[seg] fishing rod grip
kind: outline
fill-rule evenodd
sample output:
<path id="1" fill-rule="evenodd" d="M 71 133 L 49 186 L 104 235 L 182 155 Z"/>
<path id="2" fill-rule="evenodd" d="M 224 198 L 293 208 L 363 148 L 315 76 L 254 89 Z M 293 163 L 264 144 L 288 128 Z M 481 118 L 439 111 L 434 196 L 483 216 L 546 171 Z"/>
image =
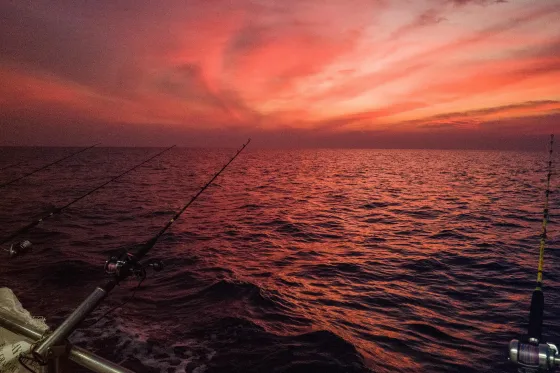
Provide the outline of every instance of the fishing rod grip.
<path id="1" fill-rule="evenodd" d="M 529 339 L 536 339 L 536 342 L 540 341 L 542 336 L 542 331 L 544 308 L 544 295 L 540 287 L 534 290 L 531 301 L 528 329 L 528 335 Z"/>

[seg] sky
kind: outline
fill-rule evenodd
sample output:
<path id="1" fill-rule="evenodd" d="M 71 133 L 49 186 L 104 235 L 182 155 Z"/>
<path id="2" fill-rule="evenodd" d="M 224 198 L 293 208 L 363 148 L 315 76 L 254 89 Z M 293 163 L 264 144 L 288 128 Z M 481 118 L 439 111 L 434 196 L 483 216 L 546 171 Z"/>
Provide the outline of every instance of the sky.
<path id="1" fill-rule="evenodd" d="M 560 130 L 560 1 L 556 0 L 281 0 L 175 0 L 159 1 L 137 0 L 0 0 L 0 145 L 32 145 L 75 146 L 98 142 L 111 146 L 236 146 L 250 136 L 257 147 L 427 148 L 542 149 L 548 134 Z"/>

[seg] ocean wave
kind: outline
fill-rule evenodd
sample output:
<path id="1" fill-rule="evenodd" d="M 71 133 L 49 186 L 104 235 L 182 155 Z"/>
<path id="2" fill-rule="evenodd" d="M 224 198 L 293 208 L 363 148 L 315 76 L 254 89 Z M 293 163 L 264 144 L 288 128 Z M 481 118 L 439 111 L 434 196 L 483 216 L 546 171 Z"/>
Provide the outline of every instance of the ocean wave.
<path id="1" fill-rule="evenodd" d="M 540 158 L 533 153 L 333 150 L 254 152 L 220 176 L 220 186 L 211 188 L 166 233 L 146 259 L 162 259 L 165 271 L 149 274 L 133 299 L 93 327 L 79 330 L 73 338 L 102 355 L 141 372 L 367 372 L 505 371 L 504 348 L 525 326 L 538 253 L 542 203 Z M 224 150 L 178 149 L 168 160 L 169 169 L 147 167 L 98 192 L 21 237 L 35 243 L 34 252 L 14 260 L 0 260 L 0 283 L 13 289 L 26 307 L 55 326 L 97 286 L 107 280 L 102 265 L 115 248 L 130 248 L 150 237 L 200 184 L 222 164 Z M 102 180 L 146 154 L 141 148 L 93 151 L 81 166 L 51 174 L 4 190 L 0 203 L 0 221 L 6 235 L 46 208 L 56 206 L 88 188 L 85 181 Z M 556 221 L 551 219 L 545 262 L 547 336 L 559 341 L 558 318 L 560 304 L 555 290 L 560 278 L 559 240 L 553 228 Z M 129 298 L 138 282 L 129 280 L 115 289 L 92 318 Z M 551 215 L 560 203 L 560 194 L 550 194 Z"/>

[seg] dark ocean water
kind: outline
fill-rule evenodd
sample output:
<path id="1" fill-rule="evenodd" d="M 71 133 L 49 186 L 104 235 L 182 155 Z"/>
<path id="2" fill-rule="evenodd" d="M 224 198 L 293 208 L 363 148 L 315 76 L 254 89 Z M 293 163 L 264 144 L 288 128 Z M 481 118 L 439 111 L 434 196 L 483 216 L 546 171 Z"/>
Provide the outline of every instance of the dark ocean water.
<path id="1" fill-rule="evenodd" d="M 505 359 L 508 342 L 524 330 L 536 274 L 547 153 L 408 150 L 315 150 L 269 151 L 248 149 L 227 169 L 160 241 L 149 257 L 163 259 L 167 267 L 163 272 L 149 274 L 132 301 L 94 326 L 77 330 L 70 340 L 139 372 L 512 372 Z M 175 149 L 52 218 L 26 236 L 36 245 L 33 254 L 11 261 L 0 259 L 0 285 L 12 288 L 26 308 L 55 326 L 104 279 L 103 263 L 111 252 L 149 239 L 186 202 L 233 153 L 233 149 L 213 150 Z M 158 151 L 154 149 L 97 148 L 0 190 L 0 236 L 5 236 L 42 213 L 67 202 Z M 559 176 L 553 176 L 549 248 L 545 257 L 546 335 L 560 343 L 560 263 L 558 217 L 560 209 Z M 27 164 L 0 172 L 0 183 L 72 151 L 64 148 L 0 148 L 0 166 L 31 158 Z M 128 298 L 137 282 L 131 280 L 114 291 L 96 315 Z"/>

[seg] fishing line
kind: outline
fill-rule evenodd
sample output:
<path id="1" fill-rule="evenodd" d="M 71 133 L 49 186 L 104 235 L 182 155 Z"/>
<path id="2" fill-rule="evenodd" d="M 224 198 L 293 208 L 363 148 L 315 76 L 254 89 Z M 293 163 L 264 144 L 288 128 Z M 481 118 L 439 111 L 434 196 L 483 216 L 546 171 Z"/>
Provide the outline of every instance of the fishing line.
<path id="1" fill-rule="evenodd" d="M 174 145 L 158 153 L 129 169 L 114 177 L 109 180 L 77 198 L 69 202 L 62 207 L 56 208 L 49 213 L 25 226 L 21 228 L 7 237 L 0 241 L 0 245 L 12 240 L 16 237 L 25 233 L 45 220 L 60 212 L 88 196 L 112 182 L 122 177 L 164 153 L 175 147 L 177 145 Z M 8 250 L 12 257 L 29 250 L 31 245 L 28 240 L 24 242 L 12 245 L 12 247 Z M 24 247 L 27 242 L 29 247 Z"/>
<path id="2" fill-rule="evenodd" d="M 139 278 L 145 277 L 145 269 L 146 265 L 142 265 L 138 261 L 150 251 L 156 244 L 158 240 L 171 226 L 181 215 L 214 181 L 237 157 L 246 147 L 251 140 L 249 139 L 222 168 L 203 186 L 164 226 L 159 232 L 150 239 L 144 243 L 139 245 L 139 248 L 136 253 L 124 251 L 119 256 L 111 256 L 107 261 L 105 265 L 105 271 L 109 274 L 115 275 L 115 279 L 105 285 L 104 289 L 108 292 L 116 286 L 118 282 L 132 274 Z M 149 264 L 154 270 L 158 271 L 163 268 L 163 263 L 159 262 Z"/>
<path id="3" fill-rule="evenodd" d="M 46 169 L 67 159 L 75 156 L 100 144 L 96 144 L 89 147 L 83 149 L 77 152 L 71 154 L 55 161 L 39 168 L 35 170 L 21 176 L 5 183 L 4 184 L 0 184 L 0 188 L 3 188 L 16 182 L 24 178 L 29 176 Z"/>

